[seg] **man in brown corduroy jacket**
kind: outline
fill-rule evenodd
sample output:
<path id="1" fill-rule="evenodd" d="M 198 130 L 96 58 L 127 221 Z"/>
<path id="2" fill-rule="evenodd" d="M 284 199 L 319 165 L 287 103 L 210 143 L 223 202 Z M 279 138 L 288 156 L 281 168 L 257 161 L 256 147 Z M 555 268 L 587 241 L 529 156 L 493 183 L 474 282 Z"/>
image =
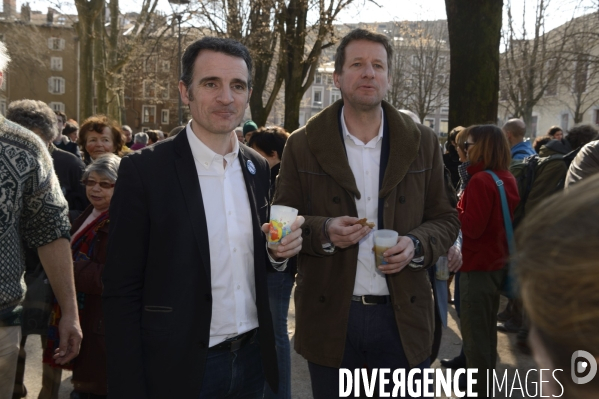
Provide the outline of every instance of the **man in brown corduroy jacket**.
<path id="1" fill-rule="evenodd" d="M 296 327 L 295 350 L 308 360 L 315 399 L 339 397 L 339 368 L 388 368 L 392 370 L 429 367 L 433 332 L 433 299 L 426 269 L 450 248 L 458 235 L 459 223 L 455 209 L 451 207 L 444 189 L 442 157 L 436 135 L 428 128 L 415 123 L 382 100 L 388 89 L 392 50 L 385 36 L 359 29 L 351 32 L 342 40 L 336 54 L 334 80 L 343 97 L 308 121 L 307 125 L 292 134 L 285 147 L 274 203 L 296 207 L 305 218 L 302 250 L 299 255 L 296 293 Z M 397 244 L 385 252 L 385 265 L 375 266 L 373 230 L 391 229 L 399 233 Z M 374 229 L 357 222 L 361 219 L 374 224 Z"/>

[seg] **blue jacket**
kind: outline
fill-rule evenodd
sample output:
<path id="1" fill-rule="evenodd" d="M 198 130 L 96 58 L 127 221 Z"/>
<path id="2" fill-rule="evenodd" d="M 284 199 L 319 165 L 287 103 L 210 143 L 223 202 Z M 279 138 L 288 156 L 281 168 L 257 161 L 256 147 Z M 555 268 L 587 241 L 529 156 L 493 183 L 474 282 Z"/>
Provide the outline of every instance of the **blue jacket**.
<path id="1" fill-rule="evenodd" d="M 525 141 L 515 145 L 511 149 L 512 160 L 522 160 L 531 155 L 536 155 L 536 153 L 531 145 L 530 141 Z"/>

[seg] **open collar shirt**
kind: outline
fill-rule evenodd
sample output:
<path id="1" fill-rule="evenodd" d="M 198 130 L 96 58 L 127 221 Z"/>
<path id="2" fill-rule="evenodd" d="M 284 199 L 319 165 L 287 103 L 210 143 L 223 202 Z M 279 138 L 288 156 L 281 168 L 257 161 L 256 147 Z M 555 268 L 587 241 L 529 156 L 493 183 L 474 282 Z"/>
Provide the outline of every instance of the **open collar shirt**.
<path id="1" fill-rule="evenodd" d="M 379 131 L 377 136 L 365 143 L 349 132 L 345 120 L 343 108 L 341 114 L 341 125 L 349 164 L 355 179 L 357 187 L 361 194 L 361 199 L 355 199 L 358 216 L 378 225 L 378 202 L 380 161 L 384 126 L 384 114 L 381 109 L 381 118 Z M 360 240 L 356 276 L 353 294 L 358 296 L 367 295 L 389 295 L 385 275 L 376 268 L 374 250 L 374 229 L 369 234 Z"/>
<path id="2" fill-rule="evenodd" d="M 209 235 L 209 243 L 212 297 L 212 315 L 210 327 L 210 347 L 230 338 L 246 332 L 258 327 L 256 300 L 252 219 L 249 200 L 240 162 L 238 157 L 239 143 L 235 135 L 231 135 L 233 150 L 224 156 L 217 154 L 207 146 L 192 132 L 191 123 L 187 125 L 186 131 L 198 174 Z"/>

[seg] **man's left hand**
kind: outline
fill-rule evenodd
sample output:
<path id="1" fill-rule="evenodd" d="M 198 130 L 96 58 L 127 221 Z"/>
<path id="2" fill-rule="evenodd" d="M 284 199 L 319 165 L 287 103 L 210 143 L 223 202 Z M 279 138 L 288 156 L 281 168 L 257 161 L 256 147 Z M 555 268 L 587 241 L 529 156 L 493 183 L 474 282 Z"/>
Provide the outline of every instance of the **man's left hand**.
<path id="1" fill-rule="evenodd" d="M 380 271 L 385 274 L 393 274 L 400 271 L 412 261 L 415 250 L 413 240 L 406 236 L 400 236 L 397 244 L 394 246 L 388 249 L 383 253 L 384 259 L 387 264 L 379 266 Z"/>
<path id="2" fill-rule="evenodd" d="M 285 236 L 280 242 L 280 243 L 276 249 L 268 248 L 269 252 L 272 258 L 278 261 L 295 256 L 301 251 L 303 239 L 301 227 L 305 220 L 302 215 L 296 217 L 296 219 L 291 226 L 291 233 Z M 268 234 L 270 227 L 270 223 L 266 223 L 262 225 L 262 231 L 266 234 Z"/>

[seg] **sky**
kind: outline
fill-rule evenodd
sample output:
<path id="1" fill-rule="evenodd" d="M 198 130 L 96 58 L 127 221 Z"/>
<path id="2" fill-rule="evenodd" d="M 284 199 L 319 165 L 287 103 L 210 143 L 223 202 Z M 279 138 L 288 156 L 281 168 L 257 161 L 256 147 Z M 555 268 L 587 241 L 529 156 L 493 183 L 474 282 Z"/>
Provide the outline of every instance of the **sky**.
<path id="1" fill-rule="evenodd" d="M 343 10 L 338 19 L 339 23 L 372 22 L 388 22 L 392 20 L 433 20 L 446 19 L 445 0 L 375 0 L 381 7 L 375 5 L 367 0 L 354 0 L 354 4 Z M 584 14 L 595 4 L 595 9 L 599 2 L 595 0 L 544 0 L 550 4 L 546 17 L 546 30 L 552 29 L 564 23 L 572 17 Z M 526 21 L 527 29 L 531 30 L 534 25 L 534 6 L 538 0 L 504 0 L 504 15 L 507 3 L 511 3 L 516 24 L 521 25 L 523 8 L 526 4 Z M 47 11 L 47 7 L 63 3 L 64 10 L 70 13 L 75 13 L 73 0 L 17 0 L 17 7 L 20 11 L 21 2 L 29 2 L 33 10 Z M 120 0 L 126 11 L 135 11 L 139 9 L 140 0 Z M 158 8 L 167 13 L 172 12 L 168 0 L 159 0 Z"/>

